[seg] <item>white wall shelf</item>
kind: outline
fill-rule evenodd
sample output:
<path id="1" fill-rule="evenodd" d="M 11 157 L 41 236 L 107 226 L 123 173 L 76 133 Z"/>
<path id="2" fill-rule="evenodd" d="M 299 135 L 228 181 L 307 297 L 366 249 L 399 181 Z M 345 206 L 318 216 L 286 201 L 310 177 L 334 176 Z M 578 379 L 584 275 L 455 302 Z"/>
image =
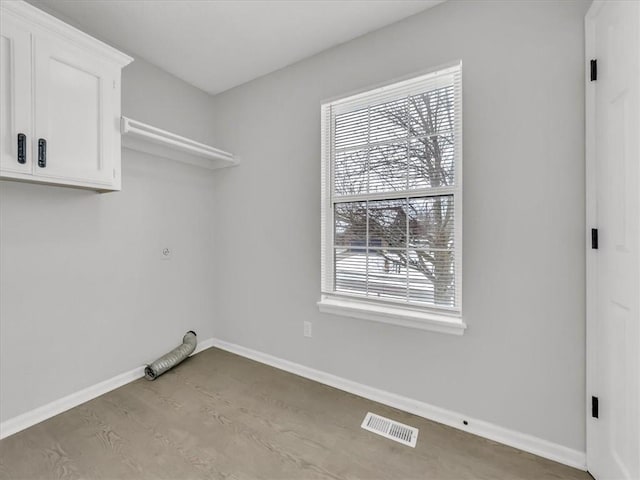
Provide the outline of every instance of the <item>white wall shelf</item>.
<path id="1" fill-rule="evenodd" d="M 121 120 L 122 142 L 123 147 L 197 166 L 210 169 L 216 169 L 238 165 L 238 160 L 232 154 L 210 146 L 138 121 L 122 116 Z"/>

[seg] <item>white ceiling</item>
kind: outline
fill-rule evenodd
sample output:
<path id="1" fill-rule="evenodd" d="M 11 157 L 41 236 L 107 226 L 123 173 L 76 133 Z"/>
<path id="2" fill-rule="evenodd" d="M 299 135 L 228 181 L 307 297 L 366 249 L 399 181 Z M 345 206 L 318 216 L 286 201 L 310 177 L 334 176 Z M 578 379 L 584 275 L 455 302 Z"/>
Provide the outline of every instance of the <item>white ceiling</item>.
<path id="1" fill-rule="evenodd" d="M 249 0 L 239 1 L 217 0 L 29 0 L 34 4 L 60 13 L 74 22 L 87 32 L 146 60 L 211 94 L 215 94 L 279 69 L 324 50 L 424 10 L 445 0 Z"/>

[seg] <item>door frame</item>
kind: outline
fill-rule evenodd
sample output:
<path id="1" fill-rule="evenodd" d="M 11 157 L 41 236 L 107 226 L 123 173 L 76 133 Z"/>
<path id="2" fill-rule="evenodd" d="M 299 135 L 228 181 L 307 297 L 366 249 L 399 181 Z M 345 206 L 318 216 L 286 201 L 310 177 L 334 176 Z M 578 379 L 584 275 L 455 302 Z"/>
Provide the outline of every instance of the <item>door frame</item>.
<path id="1" fill-rule="evenodd" d="M 585 234 L 586 258 L 585 285 L 586 303 L 586 342 L 585 346 L 586 366 L 585 412 L 586 416 L 586 466 L 589 471 L 595 441 L 591 413 L 591 396 L 596 394 L 597 384 L 596 372 L 597 358 L 596 332 L 597 322 L 596 314 L 597 272 L 597 261 L 596 252 L 592 248 L 591 228 L 597 228 L 597 173 L 595 127 L 596 101 L 596 86 L 590 79 L 590 60 L 595 58 L 596 50 L 595 25 L 595 18 L 604 4 L 604 0 L 594 0 L 585 17 L 585 58 L 584 62 L 585 80 L 585 190 L 586 223 Z"/>
<path id="2" fill-rule="evenodd" d="M 598 349 L 598 329 L 599 325 L 597 317 L 598 267 L 597 251 L 592 248 L 591 228 L 598 228 L 597 203 L 597 161 L 596 154 L 597 150 L 596 133 L 596 82 L 590 81 L 590 59 L 596 59 L 596 18 L 607 0 L 594 0 L 585 17 L 585 59 L 584 63 L 585 73 L 585 196 L 586 218 L 585 233 L 586 256 L 585 286 L 586 328 L 585 355 L 586 377 L 585 400 L 586 410 L 585 414 L 586 426 L 585 434 L 586 446 L 586 463 L 587 471 L 591 471 L 591 466 L 596 453 L 594 449 L 598 444 L 595 425 L 591 410 L 591 396 L 597 396 L 600 388 L 598 366 L 600 353 Z M 640 357 L 640 352 L 634 353 Z"/>

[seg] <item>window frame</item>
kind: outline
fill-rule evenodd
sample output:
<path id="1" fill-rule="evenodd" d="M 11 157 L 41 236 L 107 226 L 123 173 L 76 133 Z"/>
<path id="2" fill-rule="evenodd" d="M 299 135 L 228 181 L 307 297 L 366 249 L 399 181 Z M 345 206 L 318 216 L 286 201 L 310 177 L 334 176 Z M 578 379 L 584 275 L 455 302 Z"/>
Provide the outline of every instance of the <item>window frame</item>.
<path id="1" fill-rule="evenodd" d="M 317 304 L 321 312 L 433 331 L 462 335 L 467 326 L 462 319 L 462 174 L 462 61 L 457 61 L 323 102 L 321 106 L 321 299 Z M 382 194 L 365 194 L 358 197 L 380 197 L 378 199 L 432 197 L 452 194 L 454 206 L 454 246 L 455 306 L 451 308 L 428 305 L 419 305 L 390 299 L 380 300 L 355 294 L 335 291 L 334 251 L 334 204 L 352 200 L 352 196 L 335 198 L 334 193 L 335 123 L 334 109 L 343 105 L 355 104 L 363 107 L 373 105 L 379 95 L 387 95 L 390 101 L 394 100 L 393 91 L 415 88 L 420 93 L 420 86 L 427 89 L 427 84 L 453 75 L 455 115 L 454 136 L 454 185 L 410 191 L 400 195 L 396 192 L 386 192 Z"/>

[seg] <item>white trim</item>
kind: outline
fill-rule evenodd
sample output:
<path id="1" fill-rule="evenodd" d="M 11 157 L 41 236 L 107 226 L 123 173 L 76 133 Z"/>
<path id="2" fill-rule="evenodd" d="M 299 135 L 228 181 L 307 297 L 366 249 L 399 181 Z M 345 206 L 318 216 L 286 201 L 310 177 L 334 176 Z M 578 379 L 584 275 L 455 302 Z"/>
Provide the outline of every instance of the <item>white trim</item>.
<path id="1" fill-rule="evenodd" d="M 467 326 L 460 317 L 443 315 L 425 310 L 410 309 L 403 305 L 396 306 L 389 304 L 375 304 L 359 299 L 339 297 L 324 294 L 317 304 L 320 311 L 326 313 L 402 326 L 406 327 L 458 335 L 462 335 Z"/>
<path id="2" fill-rule="evenodd" d="M 89 387 L 7 420 L 0 424 L 0 439 L 5 438 L 27 428 L 50 418 L 117 388 L 144 376 L 144 367 L 142 366 L 131 370 Z"/>
<path id="3" fill-rule="evenodd" d="M 123 147 L 209 169 L 214 169 L 237 165 L 239 161 L 232 154 L 216 148 L 144 123 L 122 116 L 121 123 L 122 143 Z"/>
<path id="4" fill-rule="evenodd" d="M 211 338 L 200 342 L 193 354 L 215 347 L 315 381 L 452 427 L 555 461 L 586 471 L 586 458 L 585 453 L 552 442 L 473 418 L 419 401 L 378 389 L 267 354 L 215 338 Z M 0 439 L 7 437 L 137 379 L 144 375 L 144 367 L 138 367 L 129 371 L 0 423 Z M 468 425 L 462 423 L 466 420 Z"/>
<path id="5" fill-rule="evenodd" d="M 3 13 L 9 13 L 32 25 L 40 28 L 66 41 L 90 50 L 93 53 L 100 56 L 104 59 L 114 63 L 118 65 L 122 68 L 132 62 L 133 58 L 123 53 L 103 42 L 96 39 L 74 27 L 71 26 L 55 17 L 24 1 L 12 0 L 14 1 L 1 1 Z"/>
<path id="6" fill-rule="evenodd" d="M 595 104 L 596 100 L 595 83 L 590 81 L 590 60 L 595 58 L 595 18 L 605 1 L 595 0 L 589 9 L 585 17 L 585 128 L 585 189 L 586 223 L 585 234 L 586 270 L 585 274 L 586 286 L 586 382 L 585 396 L 586 434 L 586 465 L 591 466 L 590 458 L 594 457 L 596 453 L 594 420 L 591 416 L 591 408 L 590 401 L 592 395 L 597 395 L 597 376 L 595 370 L 597 359 L 593 357 L 597 351 L 596 334 L 597 330 L 596 313 L 597 275 L 597 262 L 596 253 L 591 247 L 591 228 L 597 228 L 596 181 L 596 167 Z"/>
<path id="7" fill-rule="evenodd" d="M 591 248 L 591 228 L 599 228 L 598 205 L 598 143 L 597 118 L 601 118 L 603 114 L 597 111 L 597 96 L 598 80 L 590 81 L 590 61 L 594 59 L 601 63 L 598 56 L 596 24 L 603 8 L 608 4 L 608 0 L 594 0 L 584 18 L 585 44 L 584 56 L 585 94 L 585 190 L 586 222 L 585 243 L 586 283 L 585 287 L 586 297 L 585 303 L 586 315 L 586 387 L 585 391 L 586 437 L 586 462 L 589 472 L 594 476 L 599 476 L 606 439 L 604 433 L 607 429 L 615 428 L 614 424 L 608 426 L 592 416 L 591 408 L 592 396 L 600 396 L 606 388 L 606 382 L 601 367 L 605 358 L 600 344 L 606 318 L 598 319 L 598 293 L 600 276 L 598 261 L 599 252 Z M 601 67 L 598 72 L 598 77 L 603 74 Z M 623 478 L 632 478 L 628 472 Z M 600 161 L 607 162 L 604 156 Z M 600 417 L 604 416 L 601 408 Z"/>
<path id="8" fill-rule="evenodd" d="M 586 461 L 585 452 L 576 450 L 536 437 L 509 429 L 419 401 L 378 389 L 264 353 L 215 338 L 212 345 L 218 348 L 256 361 L 383 404 L 474 434 L 581 470 L 586 470 Z M 462 423 L 466 420 L 468 425 Z"/>
<path id="9" fill-rule="evenodd" d="M 393 79 L 380 82 L 356 89 L 346 93 L 321 100 L 322 105 L 334 103 L 347 99 L 357 97 L 371 91 L 410 81 L 420 77 L 425 77 L 435 73 L 454 68 L 461 64 L 462 60 L 457 60 L 431 67 L 393 78 Z"/>
<path id="10" fill-rule="evenodd" d="M 337 203 L 446 195 L 452 195 L 454 204 L 454 271 L 455 290 L 454 305 L 459 317 L 462 311 L 463 213 L 462 183 L 463 153 L 462 149 L 463 123 L 462 60 L 458 60 L 438 69 L 432 69 L 421 75 L 408 77 L 401 81 L 388 82 L 377 88 L 368 89 L 352 95 L 321 103 L 321 293 L 332 295 L 339 293 L 335 290 L 334 233 L 334 208 Z M 334 182 L 335 142 L 335 113 L 367 108 L 370 113 L 371 106 L 383 101 L 400 98 L 420 92 L 428 91 L 434 86 L 429 84 L 441 80 L 454 87 L 455 123 L 452 130 L 447 131 L 446 135 L 454 135 L 454 162 L 455 186 L 424 189 L 409 189 L 408 183 L 405 189 L 395 192 L 336 195 Z M 425 322 L 420 320 L 435 318 L 428 310 L 420 316 L 408 308 L 406 313 L 401 313 L 399 307 L 392 305 L 384 315 L 373 318 L 368 308 L 343 308 L 339 311 L 335 303 L 326 304 L 324 297 L 318 305 L 323 312 L 336 313 L 351 317 L 370 319 L 411 327 L 420 328 L 435 322 Z M 451 323 L 446 317 L 448 309 L 442 309 L 444 320 L 437 318 L 436 325 L 444 325 L 444 331 Z M 460 322 L 452 322 L 456 325 L 459 335 L 466 327 Z M 360 146 L 372 146 L 369 126 L 367 141 Z M 408 131 L 402 142 L 412 138 Z M 428 305 L 431 310 L 439 310 L 437 305 Z M 369 245 L 368 228 L 365 245 Z M 407 243 L 407 256 L 410 248 Z M 407 267 L 407 282 L 409 276 Z"/>
<path id="11" fill-rule="evenodd" d="M 192 354 L 189 356 L 192 356 L 210 348 L 214 346 L 215 346 L 215 338 L 210 338 L 202 341 L 197 344 L 196 348 Z"/>
<path id="12" fill-rule="evenodd" d="M 133 369 L 96 384 L 34 409 L 0 423 L 0 439 L 5 438 L 75 407 L 140 378 L 144 376 L 144 366 L 140 366 Z M 193 355 L 212 347 L 215 339 L 211 338 L 198 343 Z"/>

